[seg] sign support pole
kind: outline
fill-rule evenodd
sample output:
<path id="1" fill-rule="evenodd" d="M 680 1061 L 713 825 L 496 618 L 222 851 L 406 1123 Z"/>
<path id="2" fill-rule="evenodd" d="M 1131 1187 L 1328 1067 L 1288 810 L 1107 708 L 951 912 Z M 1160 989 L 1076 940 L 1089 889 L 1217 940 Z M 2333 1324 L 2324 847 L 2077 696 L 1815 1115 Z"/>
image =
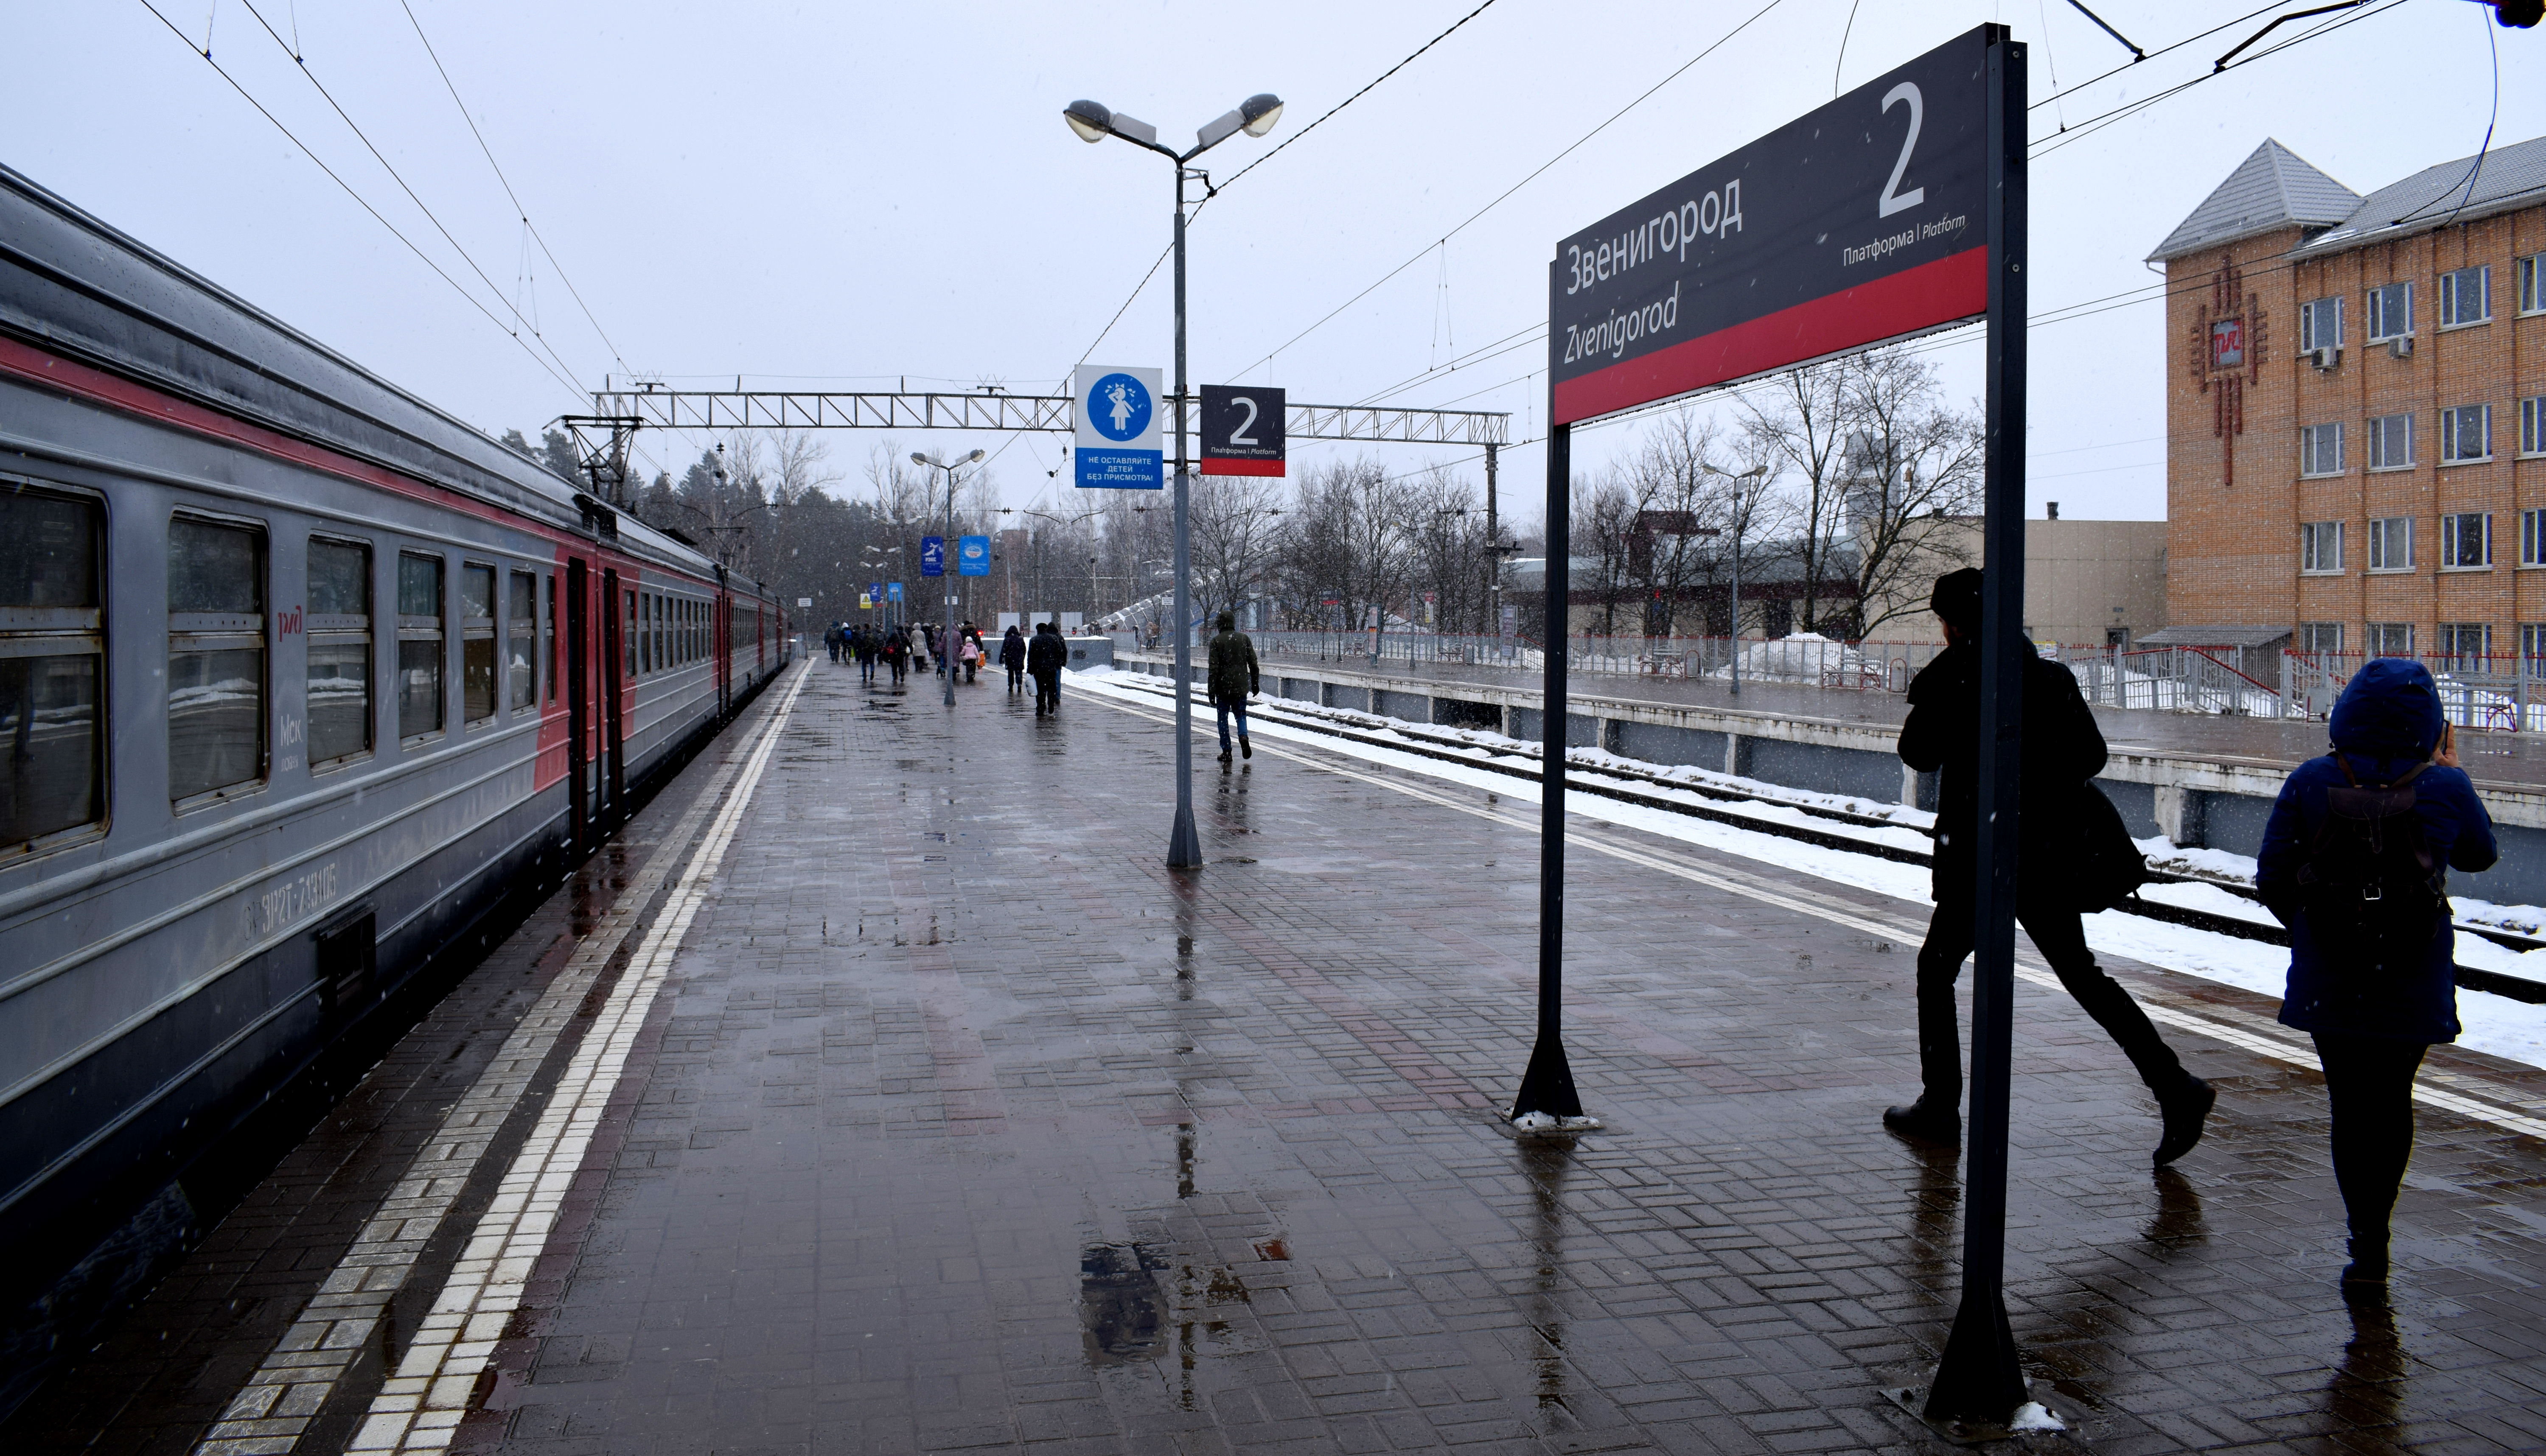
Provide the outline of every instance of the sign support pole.
<path id="1" fill-rule="evenodd" d="M 1992 26 L 1986 54 L 1987 150 L 1992 176 L 1987 209 L 1986 508 L 1980 722 L 1985 736 L 1979 757 L 1974 1017 L 1969 1131 L 1965 1154 L 1964 1257 L 1962 1300 L 1924 1413 L 1929 1419 L 2002 1423 L 2026 1401 L 2024 1380 L 2004 1305 L 2002 1284 L 2010 1093 L 2012 967 L 2018 868 L 2023 673 L 2033 649 L 2024 635 L 2026 282 L 2021 271 L 2027 255 L 2026 53 L 2003 27 Z"/>
<path id="2" fill-rule="evenodd" d="M 1189 483 L 1186 425 L 1187 399 L 1185 192 L 1186 169 L 1180 160 L 1175 164 L 1174 270 L 1174 375 L 1173 583 L 1175 702 L 1175 807 L 1167 858 L 1168 868 L 1197 868 L 1203 863 L 1192 804 L 1191 614 L 1189 553 Z"/>
<path id="3" fill-rule="evenodd" d="M 1565 1120 L 1584 1116 L 1562 1040 L 1562 970 L 1568 700 L 1566 630 L 1570 624 L 1570 423 L 1551 428 L 1547 442 L 1544 682 L 1542 718 L 1542 788 L 1538 1023 L 1533 1051 L 1509 1116 L 1516 1119 L 1535 1112 Z"/>

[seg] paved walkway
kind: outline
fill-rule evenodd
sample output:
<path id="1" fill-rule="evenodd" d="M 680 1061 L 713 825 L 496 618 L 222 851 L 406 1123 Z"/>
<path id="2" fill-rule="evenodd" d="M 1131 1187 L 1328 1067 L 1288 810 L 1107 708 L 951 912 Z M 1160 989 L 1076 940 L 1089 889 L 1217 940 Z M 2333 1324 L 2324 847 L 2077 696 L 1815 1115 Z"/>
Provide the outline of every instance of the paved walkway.
<path id="1" fill-rule="evenodd" d="M 637 1000 L 622 1080 L 590 1097 L 585 1150 L 554 1184 L 556 1219 L 518 1271 L 519 1305 L 485 1331 L 489 1370 L 453 1388 L 456 1449 L 551 1453 L 722 1452 L 1743 1451 L 1942 1449 L 1882 1391 L 1922 1380 L 1952 1317 L 1960 1243 L 1957 1161 L 1884 1135 L 1875 1115 L 1912 1086 L 1910 906 L 1593 823 L 1572 858 L 1569 974 L 1573 1067 L 1606 1131 L 1568 1142 L 1516 1142 L 1495 1118 L 1528 1054 L 1535 927 L 1535 806 L 1265 739 L 1251 765 L 1197 776 L 1206 869 L 1165 873 L 1167 731 L 1154 705 L 1109 703 L 1075 685 L 1053 721 L 985 677 L 949 722 L 930 680 L 898 695 L 816 660 L 651 1001 Z M 2194 1070 L 2223 1088 L 2211 1138 L 2172 1172 L 2149 1172 L 2158 1122 L 2120 1056 L 2058 991 L 2019 985 L 2009 1315 L 2047 1399 L 2100 1451 L 2532 1450 L 2546 1444 L 2545 1145 L 2504 1128 L 2546 1107 L 2546 1076 L 2463 1053 L 2433 1059 L 2462 1111 L 2424 1109 L 2391 1307 L 2345 1309 L 2321 1085 L 2253 996 L 2125 967 Z M 380 1189 L 410 1147 L 354 1148 L 324 1129 L 258 1202 L 91 1357 L 0 1437 L 22 1450 L 184 1451 L 222 1410 L 337 1257 L 293 1232 L 326 1223 L 315 1185 Z M 297 1449 L 363 1444 L 430 1314 L 394 1321 Z M 392 1069 L 505 1034 L 522 1012 L 471 983 Z M 187 1336 L 242 1249 L 265 1250 L 264 1315 Z M 430 1312 L 464 1276 L 482 1231 L 455 1226 L 418 1262 L 405 1308 Z M 574 1083 L 563 1044 L 518 1122 L 561 1108 Z M 506 950 L 485 974 L 537 985 L 536 958 Z"/>

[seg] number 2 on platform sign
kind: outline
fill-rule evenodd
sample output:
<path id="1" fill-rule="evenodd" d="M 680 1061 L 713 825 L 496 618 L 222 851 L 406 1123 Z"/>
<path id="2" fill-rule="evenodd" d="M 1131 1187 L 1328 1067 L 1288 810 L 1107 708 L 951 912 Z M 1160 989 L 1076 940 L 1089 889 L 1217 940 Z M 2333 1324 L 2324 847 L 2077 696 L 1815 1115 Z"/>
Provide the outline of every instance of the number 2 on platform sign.
<path id="1" fill-rule="evenodd" d="M 1904 81 L 1886 93 L 1881 111 L 1887 115 L 1896 103 L 1906 102 L 1909 110 L 1909 128 L 1898 158 L 1879 202 L 1878 215 L 1888 217 L 1896 213 L 1923 205 L 1924 187 L 1914 188 L 1905 194 L 1899 192 L 1899 187 L 1916 144 L 1923 121 L 1923 99 L 1916 83 Z"/>

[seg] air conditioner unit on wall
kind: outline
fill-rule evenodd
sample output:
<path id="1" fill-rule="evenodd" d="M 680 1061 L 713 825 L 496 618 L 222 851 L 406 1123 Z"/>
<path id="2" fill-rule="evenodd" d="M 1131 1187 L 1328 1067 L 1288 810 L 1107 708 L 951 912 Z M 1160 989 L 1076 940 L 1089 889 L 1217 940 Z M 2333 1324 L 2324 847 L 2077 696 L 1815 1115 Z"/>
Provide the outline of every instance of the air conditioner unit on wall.
<path id="1" fill-rule="evenodd" d="M 2340 360 L 2341 351 L 2338 346 L 2322 346 L 2308 353 L 2309 362 L 2319 371 L 2328 371 L 2337 366 Z"/>
<path id="2" fill-rule="evenodd" d="M 2392 358 L 2403 359 L 2411 357 L 2414 351 L 2414 340 L 2412 335 L 2400 335 L 2389 341 L 2389 348 Z"/>

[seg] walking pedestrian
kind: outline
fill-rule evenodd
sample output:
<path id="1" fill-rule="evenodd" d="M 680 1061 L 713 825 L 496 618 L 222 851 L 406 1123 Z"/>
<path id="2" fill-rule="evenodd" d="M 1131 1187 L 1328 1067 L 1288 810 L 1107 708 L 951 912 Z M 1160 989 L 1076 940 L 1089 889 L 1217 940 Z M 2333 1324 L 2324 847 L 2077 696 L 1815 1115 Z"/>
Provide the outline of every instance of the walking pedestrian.
<path id="1" fill-rule="evenodd" d="M 968 684 L 975 681 L 980 657 L 980 646 L 976 637 L 967 634 L 961 640 L 959 650 L 959 659 L 963 668 L 964 680 Z"/>
<path id="2" fill-rule="evenodd" d="M 1006 669 L 1008 691 L 1010 695 L 1022 694 L 1022 684 L 1027 656 L 1027 645 L 1023 634 L 1017 625 L 1011 624 L 1005 631 L 998 657 Z"/>
<path id="3" fill-rule="evenodd" d="M 877 659 L 881 654 L 881 642 L 875 629 L 863 626 L 855 630 L 854 653 L 860 665 L 862 684 L 872 685 L 875 679 Z"/>
<path id="4" fill-rule="evenodd" d="M 1260 691 L 1260 665 L 1250 638 L 1235 630 L 1233 613 L 1222 612 L 1216 617 L 1216 634 L 1209 643 L 1207 689 L 1216 717 L 1220 745 L 1220 761 L 1227 764 L 1231 758 L 1231 717 L 1236 716 L 1236 742 L 1242 755 L 1251 760 L 1251 743 L 1248 738 L 1245 712 L 1248 696 Z"/>
<path id="5" fill-rule="evenodd" d="M 1036 680 L 1036 711 L 1039 718 L 1049 713 L 1057 715 L 1060 702 L 1060 674 L 1067 659 L 1067 647 L 1055 622 L 1037 624 L 1035 637 L 1029 646 L 1027 668 Z"/>
<path id="6" fill-rule="evenodd" d="M 2069 993 L 2118 1044 L 2160 1105 L 2164 1131 L 2152 1160 L 2164 1166 L 2197 1144 L 2216 1092 L 2186 1071 L 2130 994 L 2099 968 L 2083 937 L 2079 910 L 2106 908 L 2145 877 L 2145 868 L 2108 801 L 2088 782 L 2107 762 L 2107 748 L 2069 668 L 2026 651 L 2021 682 L 2023 734 L 2016 915 Z M 1963 1079 L 1955 988 L 1963 962 L 1975 948 L 1979 754 L 1985 733 L 1980 712 L 1982 571 L 1967 567 L 1938 578 L 1929 604 L 1944 624 L 1948 646 L 1912 680 L 1898 753 L 1910 768 L 1940 773 L 1932 877 L 1933 913 L 1917 962 L 1916 985 L 1922 1091 L 1917 1101 L 1886 1110 L 1884 1125 L 1907 1136 L 1939 1143 L 1958 1142 Z M 2095 882 L 2096 864 L 2126 861 L 2132 877 L 2118 890 Z M 2123 840 L 2119 851 L 2080 832 L 2095 829 Z"/>
<path id="7" fill-rule="evenodd" d="M 836 665 L 840 660 L 843 636 L 840 624 L 835 622 L 827 627 L 823 636 L 823 640 L 830 661 Z"/>
<path id="8" fill-rule="evenodd" d="M 2329 717 L 2330 753 L 2301 764 L 2286 780 L 2264 828 L 2255 883 L 2267 906 L 2291 931 L 2291 962 L 2279 1021 L 2314 1037 L 2329 1096 L 2333 1166 L 2347 1214 L 2349 1261 L 2339 1278 L 2347 1289 L 2382 1286 L 2388 1278 L 2389 1221 L 2414 1148 L 2414 1077 L 2430 1045 L 2453 1042 L 2462 1031 L 2455 1003 L 2453 924 L 2446 887 L 2447 869 L 2480 873 L 2499 858 L 2493 825 L 2458 761 L 2430 672 L 2410 658 L 2370 658 L 2352 675 Z"/>
<path id="9" fill-rule="evenodd" d="M 911 645 L 903 629 L 895 628 L 888 637 L 884 645 L 883 654 L 894 685 L 898 687 L 903 684 L 911 649 Z"/>

